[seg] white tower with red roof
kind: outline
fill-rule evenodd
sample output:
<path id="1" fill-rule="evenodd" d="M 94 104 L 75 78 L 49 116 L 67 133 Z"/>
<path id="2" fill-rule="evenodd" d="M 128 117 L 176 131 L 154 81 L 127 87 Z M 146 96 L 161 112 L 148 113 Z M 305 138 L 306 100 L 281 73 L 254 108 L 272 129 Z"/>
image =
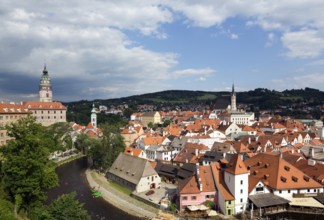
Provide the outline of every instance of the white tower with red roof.
<path id="1" fill-rule="evenodd" d="M 234 197 L 235 199 L 235 203 L 234 214 L 236 214 L 245 211 L 248 203 L 249 176 L 250 172 L 249 171 L 246 167 L 242 159 L 241 160 L 241 155 L 236 154 L 234 155 L 233 155 L 224 173 L 224 180 L 229 190 Z"/>

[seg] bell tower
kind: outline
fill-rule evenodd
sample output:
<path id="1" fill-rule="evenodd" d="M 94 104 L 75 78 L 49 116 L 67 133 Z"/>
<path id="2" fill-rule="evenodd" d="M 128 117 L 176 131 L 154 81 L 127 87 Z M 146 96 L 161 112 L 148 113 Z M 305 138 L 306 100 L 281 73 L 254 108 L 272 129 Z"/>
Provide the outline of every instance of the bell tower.
<path id="1" fill-rule="evenodd" d="M 96 109 L 94 103 L 93 104 L 91 112 L 91 123 L 96 133 L 97 127 L 97 118 Z"/>
<path id="2" fill-rule="evenodd" d="M 44 65 L 44 69 L 42 75 L 40 79 L 39 90 L 39 94 L 40 102 L 52 102 L 52 88 L 49 75 L 48 76 L 48 72 L 46 68 L 46 65 Z"/>

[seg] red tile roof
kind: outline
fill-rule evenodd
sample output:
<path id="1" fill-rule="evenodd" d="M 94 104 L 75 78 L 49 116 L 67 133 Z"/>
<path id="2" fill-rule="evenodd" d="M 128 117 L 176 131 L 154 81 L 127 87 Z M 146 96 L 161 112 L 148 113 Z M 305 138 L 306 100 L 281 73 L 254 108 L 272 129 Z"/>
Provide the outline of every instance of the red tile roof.
<path id="1" fill-rule="evenodd" d="M 225 171 L 235 175 L 242 174 L 244 174 L 249 173 L 249 172 L 242 159 L 241 160 L 241 155 L 236 154 L 234 155 L 233 155 L 225 170 Z"/>
<path id="2" fill-rule="evenodd" d="M 25 101 L 27 102 L 23 102 L 23 104 L 25 107 L 26 108 L 34 110 L 38 110 L 36 109 L 43 110 L 41 109 L 48 110 L 52 109 L 55 110 L 66 110 L 66 107 L 60 102 L 49 102 L 31 101 Z"/>
<path id="3" fill-rule="evenodd" d="M 260 153 L 253 157 L 249 158 L 244 161 L 245 165 L 250 168 L 250 173 L 249 180 L 253 181 L 253 178 L 256 178 L 263 182 L 266 185 L 272 188 L 277 190 L 286 189 L 295 189 L 316 188 L 323 187 L 315 181 L 298 169 L 290 164 L 282 158 L 277 154 Z"/>

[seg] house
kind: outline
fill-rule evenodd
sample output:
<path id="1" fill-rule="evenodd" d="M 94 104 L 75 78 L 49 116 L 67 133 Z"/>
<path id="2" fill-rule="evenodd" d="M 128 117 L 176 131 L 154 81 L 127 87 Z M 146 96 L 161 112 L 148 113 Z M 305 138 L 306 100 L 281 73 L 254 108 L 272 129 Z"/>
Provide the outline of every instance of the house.
<path id="1" fill-rule="evenodd" d="M 200 144 L 191 143 L 187 142 L 183 149 L 180 152 L 174 159 L 173 162 L 178 165 L 181 166 L 187 163 L 191 163 L 196 164 L 198 161 L 199 157 L 203 155 L 209 149 L 207 146 Z"/>
<path id="2" fill-rule="evenodd" d="M 191 208 L 192 206 L 201 205 L 208 200 L 214 202 L 215 199 L 216 189 L 214 182 L 212 171 L 210 166 L 200 166 L 197 163 L 196 168 L 196 175 L 187 178 L 179 181 L 178 187 L 179 203 L 179 209 L 182 211 L 186 209 L 192 210 Z"/>
<path id="3" fill-rule="evenodd" d="M 215 162 L 216 163 L 211 163 L 210 167 L 211 167 L 213 174 L 213 176 L 217 191 L 217 193 L 215 197 L 215 205 L 216 210 L 220 211 L 225 215 L 233 215 L 235 211 L 235 199 L 231 192 L 230 191 L 224 180 L 224 171 L 219 163 Z"/>
<path id="4" fill-rule="evenodd" d="M 147 127 L 149 123 L 156 124 L 157 124 L 161 123 L 162 119 L 160 113 L 156 111 L 157 112 L 145 112 L 141 115 L 141 119 L 143 126 Z"/>
<path id="5" fill-rule="evenodd" d="M 110 180 L 115 182 L 125 187 L 138 193 L 147 191 L 151 189 L 159 188 L 161 184 L 161 179 L 157 173 L 154 169 L 150 164 L 148 160 L 141 158 L 129 155 L 122 153 L 120 153 L 106 174 L 106 177 Z"/>
<path id="6" fill-rule="evenodd" d="M 126 146 L 127 147 L 128 147 L 140 136 L 144 133 L 142 126 L 138 124 L 134 125 L 130 125 L 122 130 L 121 133 L 120 133 L 123 138 L 124 142 Z"/>
<path id="7" fill-rule="evenodd" d="M 124 151 L 125 154 L 138 157 L 146 159 L 146 154 L 143 150 L 135 148 L 127 147 L 126 147 Z"/>
<path id="8" fill-rule="evenodd" d="M 250 170 L 249 183 L 249 195 L 252 195 L 260 193 L 270 193 L 287 199 L 291 198 L 295 194 L 304 194 L 319 193 L 323 192 L 323 186 L 286 161 L 282 158 L 282 154 L 274 153 L 261 153 L 249 158 L 244 161 L 245 166 Z"/>
<path id="9" fill-rule="evenodd" d="M 0 103 L 0 147 L 6 144 L 6 143 L 12 138 L 7 135 L 7 131 L 4 127 L 13 123 L 17 122 L 20 118 L 25 117 L 26 117 L 32 113 L 24 106 L 20 104 L 10 103 L 9 104 L 5 103 Z"/>
<path id="10" fill-rule="evenodd" d="M 227 136 L 233 135 L 237 135 L 237 134 L 241 133 L 242 130 L 239 126 L 238 127 L 236 123 L 233 123 L 229 124 L 223 124 L 219 126 L 217 130 L 222 132 Z"/>

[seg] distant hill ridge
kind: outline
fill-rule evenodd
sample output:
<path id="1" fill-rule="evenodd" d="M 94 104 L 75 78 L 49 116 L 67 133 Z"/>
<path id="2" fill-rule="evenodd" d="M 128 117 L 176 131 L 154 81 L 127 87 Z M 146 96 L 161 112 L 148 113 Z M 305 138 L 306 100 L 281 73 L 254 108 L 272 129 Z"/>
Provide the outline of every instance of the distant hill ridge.
<path id="1" fill-rule="evenodd" d="M 137 95 L 126 97 L 110 99 L 97 99 L 92 101 L 84 100 L 72 102 L 68 102 L 64 104 L 91 103 L 99 103 L 103 105 L 116 105 L 124 103 L 149 104 L 174 103 L 172 104 L 183 104 L 195 102 L 199 102 L 214 101 L 217 97 L 224 96 L 229 96 L 231 92 L 225 91 L 220 91 L 216 92 L 208 91 L 175 90 L 174 90 L 165 90 L 167 91 L 162 91 Z M 282 104 L 286 103 L 307 101 L 314 102 L 324 102 L 324 92 L 317 89 L 310 88 L 306 87 L 305 89 L 299 89 L 285 90 L 281 92 L 264 88 L 259 88 L 250 91 L 236 92 L 237 96 L 237 102 L 247 104 L 254 104 L 261 103 L 264 101 L 275 101 L 280 102 L 277 104 Z"/>

